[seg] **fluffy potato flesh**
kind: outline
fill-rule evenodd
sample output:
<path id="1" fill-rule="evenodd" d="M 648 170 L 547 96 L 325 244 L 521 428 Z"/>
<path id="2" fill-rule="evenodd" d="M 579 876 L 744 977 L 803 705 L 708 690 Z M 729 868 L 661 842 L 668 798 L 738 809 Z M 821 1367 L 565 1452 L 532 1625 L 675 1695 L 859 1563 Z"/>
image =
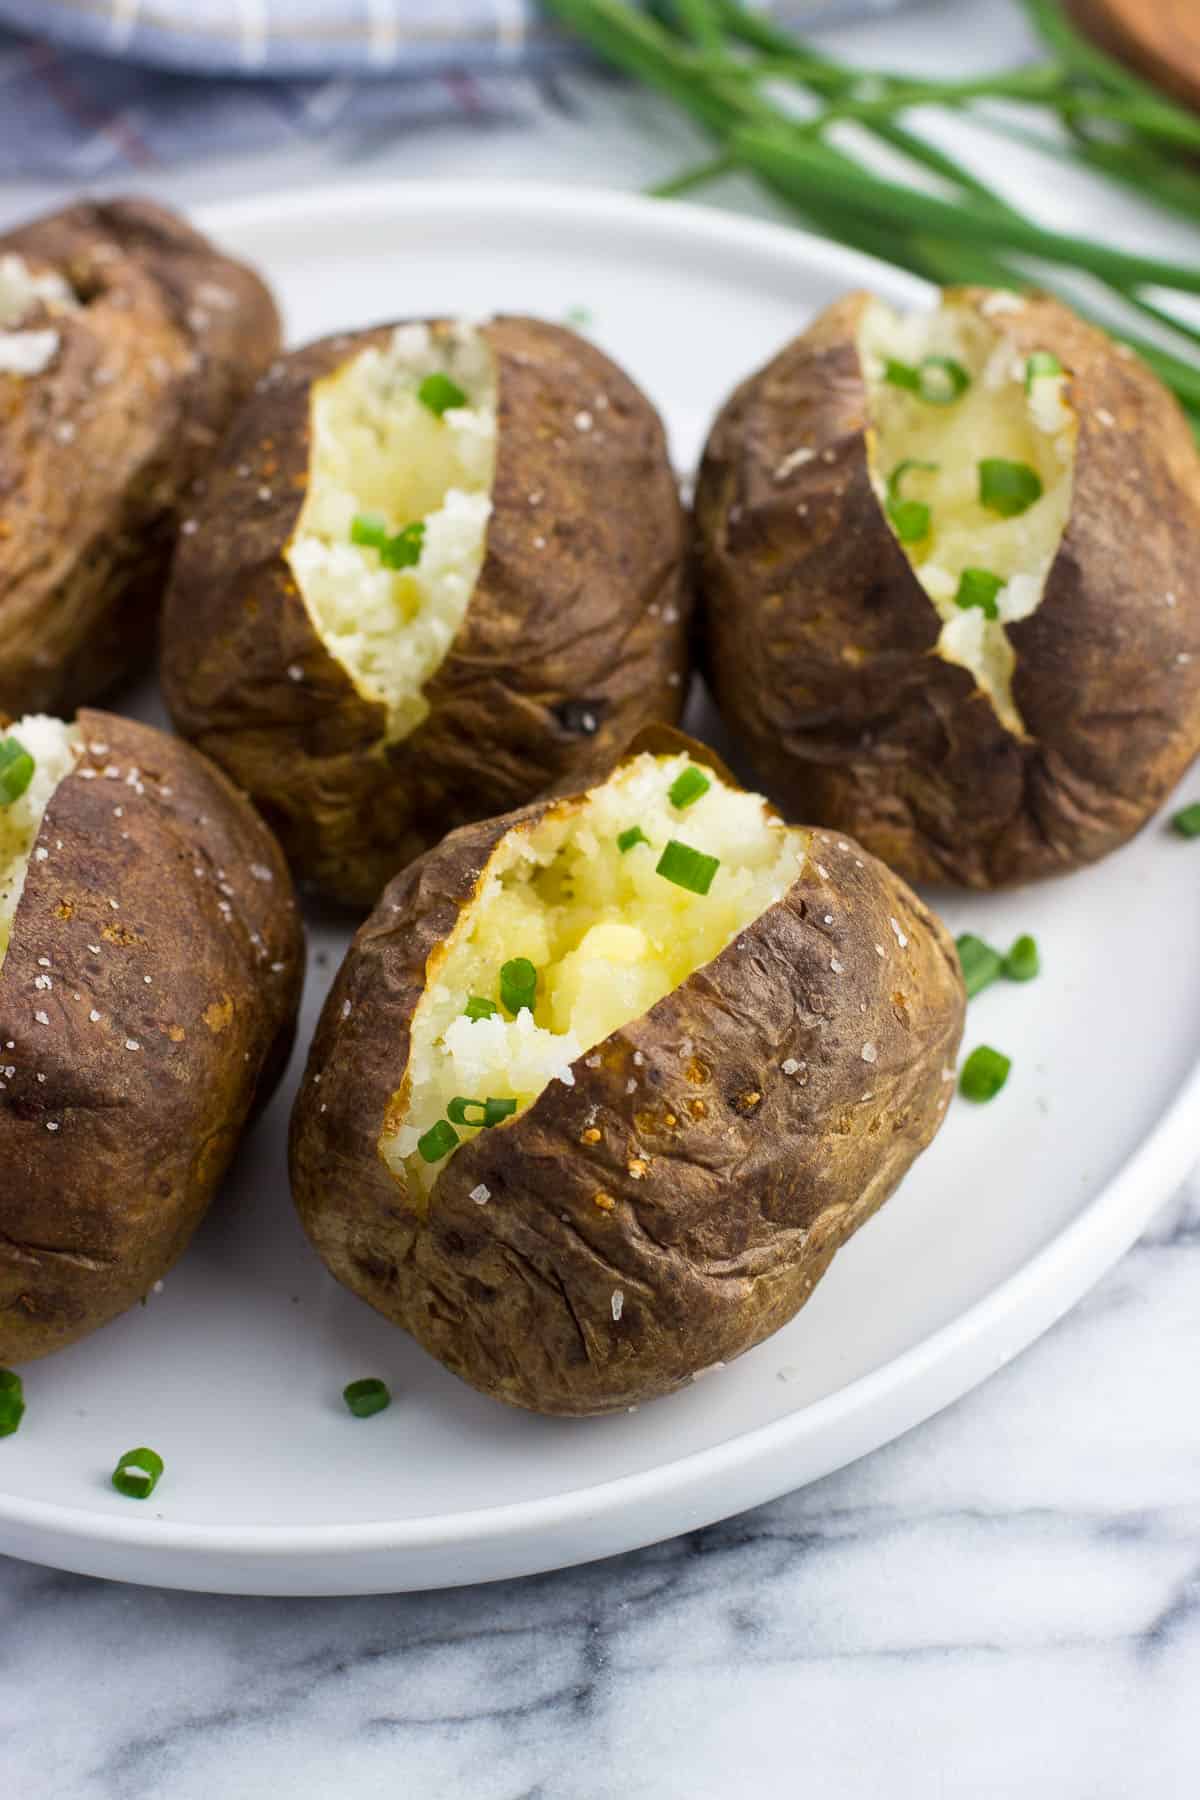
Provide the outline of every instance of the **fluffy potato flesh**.
<path id="1" fill-rule="evenodd" d="M 772 817 L 760 797 L 728 787 L 710 770 L 707 790 L 683 809 L 671 801 L 670 789 L 691 766 L 687 755 L 641 754 L 582 799 L 553 810 L 532 831 L 519 826 L 504 837 L 429 977 L 412 1022 L 409 1062 L 379 1143 L 384 1158 L 417 1195 L 427 1193 L 443 1164 L 420 1154 L 417 1142 L 446 1115 L 455 1098 L 515 1100 L 520 1112 L 554 1079 L 572 1085 L 571 1062 L 622 1026 L 641 1015 L 718 952 L 791 887 L 806 853 L 809 835 Z M 707 895 L 694 892 L 657 872 L 661 853 L 671 839 L 720 860 Z M 526 958 L 538 972 L 535 1005 L 512 1012 L 501 1005 L 503 965 L 516 958 Z M 491 1000 L 497 1012 L 472 1019 L 466 1010 L 471 999 Z M 622 851 L 618 838 L 637 827 L 645 839 Z M 460 1143 L 483 1127 L 454 1125 Z"/>
<path id="2" fill-rule="evenodd" d="M 34 769 L 26 790 L 8 805 L 0 804 L 0 968 L 7 952 L 13 920 L 24 888 L 27 872 L 46 808 L 60 781 L 73 770 L 82 748 L 78 727 L 44 715 L 29 715 L 0 733 L 0 742 L 13 738 L 33 757 Z"/>
<path id="3" fill-rule="evenodd" d="M 497 377 L 492 353 L 480 330 L 464 323 L 441 328 L 414 323 L 397 328 L 388 346 L 366 348 L 313 386 L 310 401 L 311 445 L 306 498 L 286 557 L 318 635 L 364 696 L 387 707 L 389 742 L 407 737 L 429 713 L 422 687 L 440 665 L 465 614 L 482 563 L 496 457 Z M 355 520 L 369 519 L 391 538 L 407 532 L 418 540 L 416 558 L 397 568 L 377 545 L 355 541 Z M 421 397 L 429 377 L 448 379 L 466 400 L 440 410 Z"/>
<path id="4" fill-rule="evenodd" d="M 870 424 L 867 439 L 871 479 L 889 522 L 943 623 L 937 650 L 945 658 L 969 669 L 1008 729 L 1024 735 L 1012 689 L 1014 657 L 1005 626 L 1031 614 L 1039 604 L 1068 521 L 1072 499 L 1078 422 L 1065 397 L 1067 372 L 1039 372 L 1039 362 L 1016 354 L 994 323 L 1008 306 L 1021 306 L 1019 297 L 996 293 L 979 308 L 949 301 L 933 312 L 902 317 L 877 300 L 864 313 L 857 346 L 867 385 Z M 996 459 L 1035 472 L 1041 496 L 1015 516 L 1004 516 L 981 500 L 981 462 Z M 948 359 L 966 374 L 969 386 L 946 404 L 933 403 L 890 378 L 888 370 L 929 368 L 929 359 Z M 928 507 L 929 532 L 906 542 L 888 500 L 918 501 Z M 966 570 L 986 572 L 1002 583 L 989 608 L 959 602 Z"/>

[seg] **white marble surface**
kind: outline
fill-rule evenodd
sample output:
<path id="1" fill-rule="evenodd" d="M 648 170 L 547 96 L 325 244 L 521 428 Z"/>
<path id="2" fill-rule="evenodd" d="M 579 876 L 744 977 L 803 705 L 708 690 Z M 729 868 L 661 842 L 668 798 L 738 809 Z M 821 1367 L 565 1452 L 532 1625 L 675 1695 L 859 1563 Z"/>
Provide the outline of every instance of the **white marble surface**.
<path id="1" fill-rule="evenodd" d="M 732 1800 L 749 1792 L 843 1800 L 945 1796 L 1007 1800 L 1195 1800 L 1200 1775 L 1200 1178 L 1082 1306 L 987 1386 L 897 1444 L 817 1485 L 720 1527 L 589 1568 L 489 1588 L 417 1596 L 304 1602 L 213 1598 L 134 1589 L 0 1561 L 0 1791 L 39 1800 L 103 1800 L 154 1791 L 182 1800 L 384 1796 L 391 1800 Z M 145 184 L 180 204 L 339 176 L 536 175 L 636 187 L 687 160 L 695 141 L 652 100 L 576 79 L 563 86 L 564 108 L 534 135 L 513 123 L 172 173 Z M 1026 43 L 1008 0 L 947 0 L 904 22 L 855 32 L 856 52 L 930 67 L 993 65 Z M 1059 177 L 1039 189 L 1043 210 L 1077 226 L 1179 248 L 1183 230 Z M 44 186 L 0 193 L 3 218 L 62 198 Z M 1020 188 L 1022 159 L 1005 154 L 1000 175 Z M 766 208 L 734 186 L 722 198 Z"/>

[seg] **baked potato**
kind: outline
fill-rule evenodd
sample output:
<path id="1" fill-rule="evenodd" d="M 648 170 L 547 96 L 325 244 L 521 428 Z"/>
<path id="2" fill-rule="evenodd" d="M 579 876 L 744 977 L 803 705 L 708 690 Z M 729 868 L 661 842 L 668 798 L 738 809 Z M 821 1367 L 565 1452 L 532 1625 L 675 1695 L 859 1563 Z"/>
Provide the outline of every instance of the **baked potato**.
<path id="1" fill-rule="evenodd" d="M 716 421 L 704 455 L 696 502 L 707 668 L 723 716 L 748 745 L 758 772 L 784 809 L 851 833 L 908 878 L 986 888 L 1066 871 L 1109 853 L 1148 820 L 1200 749 L 1200 459 L 1181 410 L 1144 364 L 1053 298 L 963 288 L 946 292 L 937 310 L 904 318 L 864 293 L 841 300 L 733 394 Z"/>
<path id="2" fill-rule="evenodd" d="M 261 1104 L 283 1068 L 291 1044 L 303 964 L 303 936 L 286 863 L 265 825 L 219 771 L 177 739 L 124 718 L 84 709 L 73 724 L 34 714 L 0 731 L 0 1336 L 0 1364 L 19 1363 L 67 1345 L 109 1321 L 144 1295 L 180 1254 L 212 1197 L 253 1104 Z"/>
<path id="3" fill-rule="evenodd" d="M 75 204 L 0 236 L 0 713 L 74 710 L 149 662 L 172 549 L 192 488 L 234 413 L 278 349 L 279 325 L 271 295 L 253 271 L 227 257 L 171 212 L 143 200 Z"/>
<path id="4" fill-rule="evenodd" d="M 292 1187 L 305 1230 L 333 1274 L 482 1392 L 548 1414 L 600 1414 L 665 1394 L 759 1342 L 798 1311 L 840 1246 L 884 1200 L 937 1130 L 949 1099 L 965 1004 L 955 945 L 913 892 L 849 839 L 786 826 L 701 748 L 671 736 L 634 747 L 600 783 L 455 832 L 393 880 L 353 942 L 324 1009 L 291 1121 Z"/>
<path id="5" fill-rule="evenodd" d="M 162 675 L 176 727 L 222 764 L 259 804 L 300 873 L 332 899 L 366 910 L 395 871 L 455 826 L 523 804 L 555 782 L 606 766 L 640 725 L 679 716 L 687 661 L 683 520 L 660 421 L 647 399 L 603 353 L 567 329 L 512 316 L 485 323 L 410 323 L 326 339 L 286 358 L 236 424 L 176 564 L 165 611 Z"/>

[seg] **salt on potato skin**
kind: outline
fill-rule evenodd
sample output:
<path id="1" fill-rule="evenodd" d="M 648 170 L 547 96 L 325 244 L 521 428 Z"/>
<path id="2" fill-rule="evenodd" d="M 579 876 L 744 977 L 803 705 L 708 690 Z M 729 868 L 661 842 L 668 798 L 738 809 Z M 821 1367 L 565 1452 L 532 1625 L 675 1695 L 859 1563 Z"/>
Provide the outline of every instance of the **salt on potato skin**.
<path id="1" fill-rule="evenodd" d="M 163 685 L 175 724 L 249 791 L 275 826 L 297 871 L 332 898 L 366 911 L 395 871 L 459 824 L 504 813 L 554 786 L 608 767 L 640 727 L 678 719 L 685 692 L 690 599 L 684 573 L 685 523 L 660 419 L 645 396 L 597 347 L 564 328 L 533 319 L 503 316 L 478 327 L 495 371 L 497 434 L 481 565 L 442 660 L 399 653 L 383 698 L 371 697 L 334 650 L 382 677 L 388 658 L 378 629 L 356 634 L 339 608 L 332 648 L 316 630 L 293 566 L 309 490 L 314 386 L 369 351 L 385 364 L 395 344 L 396 326 L 323 340 L 286 356 L 226 441 L 177 558 L 163 626 Z M 454 609 L 437 604 L 420 609 L 425 625 L 448 630 Z M 449 360 L 454 326 L 442 320 L 427 329 Z M 444 521 L 452 544 L 464 542 L 466 519 Z M 484 499 L 461 481 L 462 505 Z M 473 418 L 488 414 L 474 389 Z"/>
<path id="2" fill-rule="evenodd" d="M 180 1254 L 216 1190 L 250 1111 L 267 1100 L 290 1052 L 303 969 L 303 935 L 283 855 L 252 808 L 214 767 L 176 738 L 124 718 L 84 709 L 71 730 L 46 720 L 17 722 L 13 733 L 48 756 L 53 746 L 78 759 L 46 796 L 0 970 L 0 1327 L 0 1364 L 19 1364 L 77 1341 L 142 1298 Z"/>
<path id="3" fill-rule="evenodd" d="M 483 1393 L 540 1412 L 579 1415 L 619 1409 L 670 1392 L 763 1339 L 805 1303 L 836 1249 L 886 1197 L 939 1126 L 944 1110 L 943 1068 L 956 1054 L 966 1005 L 956 951 L 944 929 L 903 883 L 850 839 L 816 833 L 784 892 L 645 1012 L 628 1020 L 570 1064 L 571 1082 L 552 1079 L 523 1112 L 460 1143 L 426 1192 L 386 1160 L 386 1140 L 402 1122 L 415 1015 L 427 990 L 444 981 L 457 922 L 506 862 L 516 832 L 533 845 L 587 805 L 588 789 L 455 832 L 391 882 L 349 951 L 322 1015 L 292 1117 L 290 1164 L 294 1197 L 305 1229 L 332 1273 Z M 665 763 L 680 751 L 734 787 L 706 748 L 677 740 L 660 750 Z M 775 850 L 757 802 L 754 838 Z M 690 837 L 685 811 L 675 835 Z"/>

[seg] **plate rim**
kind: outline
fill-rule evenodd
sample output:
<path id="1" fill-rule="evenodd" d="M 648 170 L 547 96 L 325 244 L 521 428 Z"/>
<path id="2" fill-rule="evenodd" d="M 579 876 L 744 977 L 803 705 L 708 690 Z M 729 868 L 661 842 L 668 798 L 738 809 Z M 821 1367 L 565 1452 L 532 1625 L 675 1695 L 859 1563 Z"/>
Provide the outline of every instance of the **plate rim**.
<path id="1" fill-rule="evenodd" d="M 411 1555 L 465 1544 L 516 1544 L 536 1534 L 613 1519 L 621 1514 L 708 1490 L 713 1498 L 681 1530 L 730 1514 L 718 1497 L 721 1478 L 736 1468 L 777 1470 L 748 1505 L 763 1503 L 796 1485 L 784 1453 L 841 1425 L 852 1445 L 828 1466 L 839 1467 L 898 1437 L 974 1387 L 1049 1329 L 1115 1263 L 1200 1157 L 1200 1066 L 1197 1062 L 1150 1132 L 1081 1211 L 1018 1269 L 941 1327 L 868 1373 L 777 1419 L 631 1474 L 549 1495 L 487 1507 L 406 1518 L 292 1526 L 212 1524 L 123 1515 L 0 1492 L 0 1524 L 40 1534 L 42 1551 L 84 1543 L 118 1552 L 181 1553 L 202 1559 L 247 1558 L 260 1563 Z M 191 208 L 187 215 L 203 230 L 219 236 L 259 225 L 269 230 L 332 213 L 355 218 L 486 208 L 607 225 L 670 231 L 706 246 L 760 253 L 860 285 L 883 284 L 893 295 L 927 299 L 931 284 L 869 256 L 790 225 L 614 189 L 529 180 L 464 181 L 417 179 L 320 184 L 316 189 L 258 195 Z M 877 1435 L 873 1421 L 892 1409 L 888 1429 Z M 893 1405 L 900 1394 L 908 1397 L 899 1423 Z M 576 1561 L 613 1552 L 581 1549 Z M 303 1587 L 295 1592 L 357 1591 Z"/>

